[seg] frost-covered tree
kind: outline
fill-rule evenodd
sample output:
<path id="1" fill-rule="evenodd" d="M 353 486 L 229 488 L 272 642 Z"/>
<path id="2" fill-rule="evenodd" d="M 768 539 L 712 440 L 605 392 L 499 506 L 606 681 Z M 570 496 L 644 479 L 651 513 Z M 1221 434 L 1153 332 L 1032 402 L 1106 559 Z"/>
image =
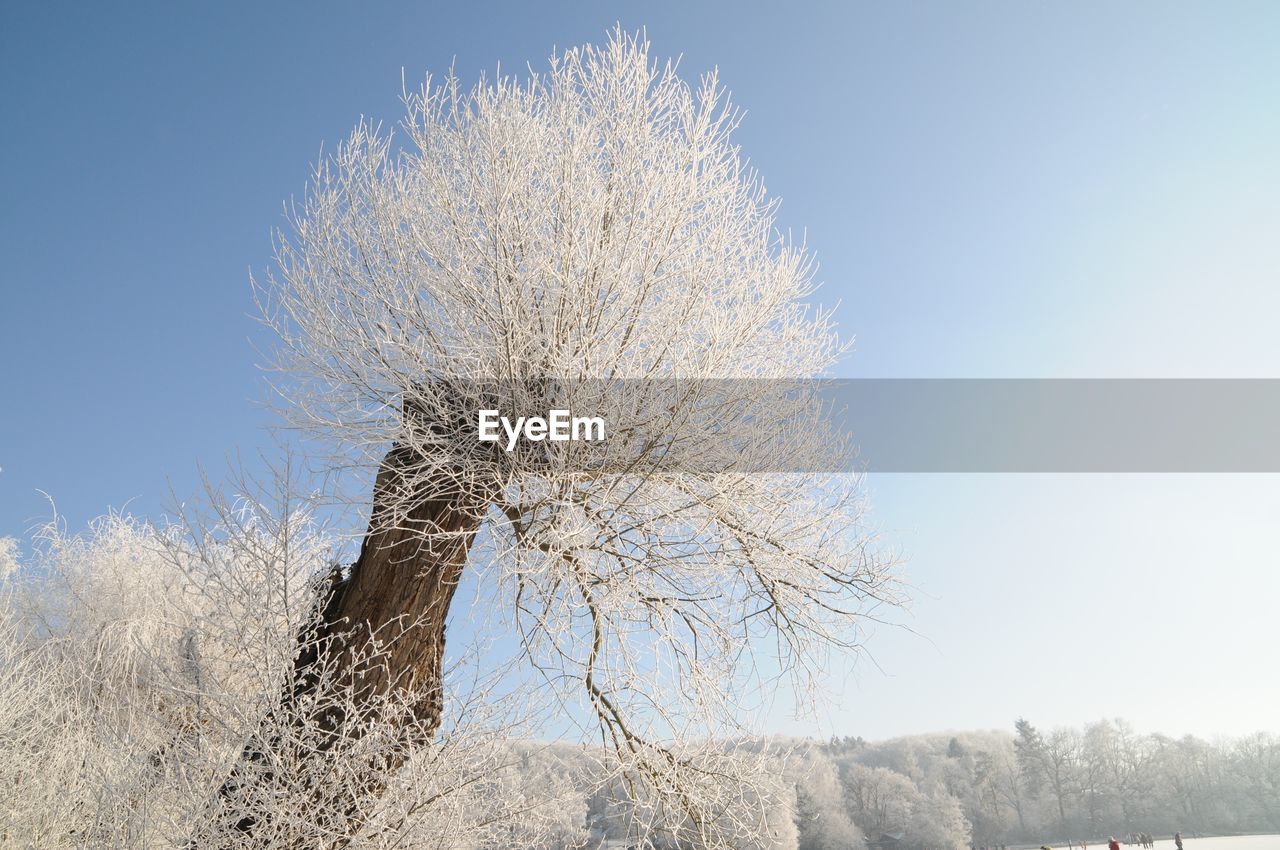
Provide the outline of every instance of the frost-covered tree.
<path id="1" fill-rule="evenodd" d="M 910 778 L 891 769 L 880 767 L 875 768 L 853 762 L 842 765 L 841 776 L 847 808 L 853 819 L 871 836 L 877 838 L 884 832 L 904 832 L 920 792 Z"/>
<path id="2" fill-rule="evenodd" d="M 1049 792 L 1058 816 L 1058 828 L 1064 832 L 1068 830 L 1068 812 L 1074 799 L 1079 795 L 1080 778 L 1079 774 L 1081 749 L 1078 732 L 1067 728 L 1056 728 L 1046 736 L 1024 719 L 1019 719 L 1016 724 L 1017 737 L 1015 743 L 1018 761 L 1025 779 L 1034 796 L 1045 790 Z"/>
<path id="3" fill-rule="evenodd" d="M 1237 742 L 1231 753 L 1231 766 L 1243 795 L 1254 807 L 1251 813 L 1258 823 L 1265 823 L 1271 829 L 1280 830 L 1280 738 L 1266 733 L 1258 733 L 1246 737 Z"/>
<path id="4" fill-rule="evenodd" d="M 824 375 L 844 350 L 826 313 L 811 307 L 813 260 L 775 229 L 776 205 L 730 139 L 738 119 L 713 73 L 692 88 L 641 39 L 616 32 L 605 46 L 566 51 L 524 81 L 503 77 L 463 91 L 453 78 L 408 95 L 402 143 L 365 124 L 322 166 L 278 245 L 276 268 L 259 290 L 268 320 L 280 333 L 280 392 L 292 421 L 332 447 L 335 464 L 374 476 L 370 519 L 356 561 L 326 584 L 319 619 L 281 709 L 314 728 L 317 759 L 381 724 L 427 743 L 443 721 L 445 623 L 463 575 L 476 579 L 482 604 L 515 630 L 521 660 L 568 705 L 580 705 L 635 794 L 701 846 L 724 845 L 756 818 L 745 810 L 738 825 L 727 822 L 722 795 L 740 796 L 725 779 L 753 768 L 702 742 L 734 720 L 763 677 L 786 673 L 807 694 L 826 651 L 858 645 L 860 613 L 896 598 L 889 567 L 871 550 L 853 480 L 796 473 L 828 467 L 840 438 L 786 430 L 787 421 L 813 411 L 775 389 L 776 382 Z M 482 405 L 524 414 L 556 408 L 608 408 L 614 430 L 598 454 L 584 459 L 572 443 L 508 453 L 476 439 L 475 415 Z M 250 837 L 268 826 L 235 810 L 254 782 L 273 782 L 274 741 L 265 734 L 245 748 L 246 765 L 229 780 L 214 818 Z M 325 676 L 350 689 L 348 705 L 315 712 L 307 687 Z M 375 794 L 397 767 L 393 760 L 371 764 L 354 796 Z M 358 808 L 329 792 L 326 804 L 358 821 Z"/>
<path id="5" fill-rule="evenodd" d="M 788 765 L 788 772 L 795 784 L 796 808 L 795 818 L 799 834 L 798 850 L 838 850 L 863 847 L 862 835 L 849 816 L 840 779 L 832 761 L 821 751 L 810 749 L 796 754 Z"/>
<path id="6" fill-rule="evenodd" d="M 959 801 L 939 789 L 917 796 L 913 805 L 906 829 L 908 842 L 921 850 L 964 850 L 970 843 L 970 826 L 963 813 Z"/>

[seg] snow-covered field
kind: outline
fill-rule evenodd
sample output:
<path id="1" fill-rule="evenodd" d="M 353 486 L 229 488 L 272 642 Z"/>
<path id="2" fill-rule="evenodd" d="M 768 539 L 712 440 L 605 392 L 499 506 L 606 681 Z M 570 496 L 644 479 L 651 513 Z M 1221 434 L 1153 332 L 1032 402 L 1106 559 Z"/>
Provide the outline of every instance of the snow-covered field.
<path id="1" fill-rule="evenodd" d="M 1280 835 L 1272 834 L 1268 835 L 1255 835 L 1195 838 L 1184 836 L 1183 840 L 1184 850 L 1280 850 Z M 1176 845 L 1171 838 L 1154 842 L 1154 850 L 1176 850 Z M 1138 847 L 1136 845 L 1126 845 L 1122 844 L 1122 848 Z M 1105 844 L 1099 844 L 1099 850 L 1105 850 Z"/>

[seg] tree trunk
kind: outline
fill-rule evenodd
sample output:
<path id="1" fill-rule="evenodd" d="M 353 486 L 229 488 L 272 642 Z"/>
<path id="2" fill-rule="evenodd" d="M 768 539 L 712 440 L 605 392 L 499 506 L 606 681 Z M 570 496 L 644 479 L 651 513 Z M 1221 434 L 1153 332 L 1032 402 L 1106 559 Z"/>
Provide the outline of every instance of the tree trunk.
<path id="1" fill-rule="evenodd" d="M 213 825 L 223 827 L 188 843 L 189 850 L 214 850 L 227 844 L 211 835 L 229 831 L 235 843 L 272 836 L 272 845 L 311 849 L 346 847 L 363 822 L 362 805 L 379 796 L 412 747 L 428 743 L 440 725 L 443 708 L 443 664 L 447 613 L 485 509 L 485 502 L 453 481 L 423 482 L 414 475 L 414 455 L 399 444 L 386 455 L 376 479 L 371 517 L 359 556 L 346 577 L 335 567 L 321 592 L 322 613 L 314 627 L 300 634 L 294 674 L 280 705 L 245 749 L 240 764 L 219 790 Z M 253 788 L 271 784 L 281 763 L 282 725 L 311 736 L 305 747 L 292 750 L 294 761 L 304 761 L 303 770 L 323 765 L 331 749 L 358 741 L 373 723 L 391 734 L 391 740 L 370 748 L 373 753 L 353 763 L 359 776 L 336 787 L 321 787 L 320 770 L 307 779 L 306 792 L 316 808 L 327 843 L 318 844 L 315 834 L 280 840 L 281 832 L 268 823 L 270 812 L 245 803 L 253 797 Z M 323 696 L 335 691 L 351 697 L 343 703 L 325 702 Z"/>

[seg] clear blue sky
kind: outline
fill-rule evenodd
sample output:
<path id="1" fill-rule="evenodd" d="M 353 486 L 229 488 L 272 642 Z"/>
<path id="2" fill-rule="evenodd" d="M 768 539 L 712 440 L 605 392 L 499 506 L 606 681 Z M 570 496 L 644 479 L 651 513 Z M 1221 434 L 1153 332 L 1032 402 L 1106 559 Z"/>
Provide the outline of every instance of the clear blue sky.
<path id="1" fill-rule="evenodd" d="M 715 66 L 749 115 L 738 139 L 783 203 L 783 225 L 804 229 L 822 264 L 823 294 L 858 345 L 845 373 L 860 376 L 1280 376 L 1280 5 L 1272 3 L 596 4 L 187 4 L 7 4 L 0 14 L 0 162 L 4 170 L 0 227 L 0 534 L 21 535 L 50 512 L 38 489 L 49 492 L 73 529 L 112 506 L 155 517 L 169 496 L 196 490 L 198 462 L 219 476 L 230 453 L 270 449 L 254 350 L 248 271 L 265 267 L 284 199 L 301 192 L 310 164 L 363 116 L 395 122 L 402 69 L 411 81 L 456 61 L 460 75 L 541 63 L 551 48 L 601 39 L 613 23 L 647 28 L 658 54 L 681 54 L 689 75 Z M 920 599 L 909 624 L 924 637 L 882 629 L 871 645 L 883 670 L 864 664 L 824 722 L 781 726 L 875 736 L 948 727 L 1008 726 L 1020 713 L 1046 725 L 1123 714 L 1148 731 L 1230 733 L 1277 726 L 1280 692 L 1274 674 L 1280 484 L 1275 477 L 887 476 L 870 482 L 886 536 L 907 554 Z"/>

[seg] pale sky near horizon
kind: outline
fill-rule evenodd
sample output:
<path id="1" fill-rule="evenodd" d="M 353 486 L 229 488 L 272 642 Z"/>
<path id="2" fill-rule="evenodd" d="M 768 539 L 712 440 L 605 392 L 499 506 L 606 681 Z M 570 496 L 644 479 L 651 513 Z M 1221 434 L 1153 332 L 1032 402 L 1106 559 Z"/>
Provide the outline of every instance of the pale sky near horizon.
<path id="1" fill-rule="evenodd" d="M 251 318 L 248 272 L 265 268 L 284 200 L 302 191 L 310 164 L 364 116 L 395 123 L 401 81 L 456 66 L 465 81 L 485 70 L 540 66 L 552 47 L 602 40 L 613 23 L 646 28 L 657 56 L 681 54 L 687 76 L 715 67 L 748 115 L 737 140 L 783 203 L 781 224 L 806 234 L 821 264 L 822 297 L 858 345 L 840 374 L 859 377 L 1280 377 L 1280 5 L 1270 3 L 696 4 L 562 4 L 270 4 L 7 5 L 0 15 L 0 155 L 4 176 L 0 223 L 0 535 L 23 535 L 49 512 L 45 490 L 73 530 L 112 506 L 158 517 L 172 487 L 181 496 L 198 489 L 198 462 L 218 477 L 230 453 L 271 451 L 253 342 L 266 340 Z M 1208 736 L 1280 729 L 1277 620 L 1280 583 L 1280 475 L 882 475 L 869 479 L 876 520 L 918 591 L 905 629 L 879 628 L 852 677 L 832 673 L 840 701 L 817 722 L 774 719 L 775 730 L 883 737 L 953 728 L 1010 728 L 1019 715 L 1048 727 L 1122 715 L 1144 731 Z"/>

